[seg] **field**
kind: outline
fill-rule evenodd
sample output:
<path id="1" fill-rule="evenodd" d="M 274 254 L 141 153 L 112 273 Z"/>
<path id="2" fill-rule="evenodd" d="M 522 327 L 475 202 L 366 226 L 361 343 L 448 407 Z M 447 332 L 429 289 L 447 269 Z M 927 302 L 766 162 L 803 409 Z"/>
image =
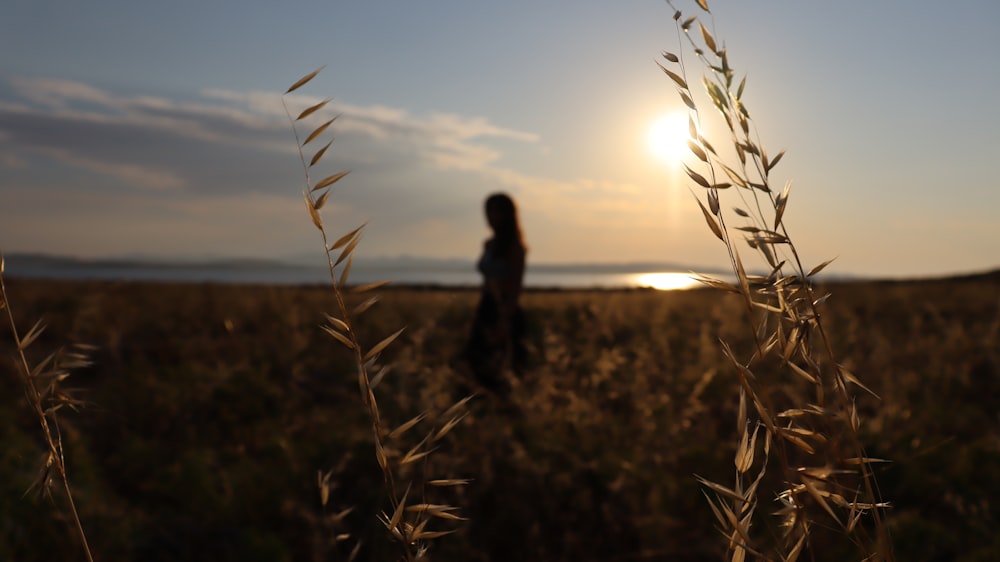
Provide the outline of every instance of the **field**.
<path id="1" fill-rule="evenodd" d="M 78 412 L 63 409 L 60 419 L 70 482 L 96 560 L 343 560 L 360 538 L 359 560 L 394 560 L 398 552 L 375 515 L 388 509 L 351 355 L 318 327 L 335 305 L 327 288 L 7 280 L 12 307 L 21 331 L 42 317 L 49 327 L 30 348 L 34 360 L 73 343 L 93 345 L 92 364 L 63 382 L 89 404 Z M 528 292 L 525 296 L 532 366 L 522 379 L 515 379 L 509 400 L 483 393 L 469 402 L 469 414 L 425 461 L 410 466 L 437 478 L 471 478 L 469 485 L 441 490 L 416 488 L 411 493 L 457 505 L 466 520 L 437 526 L 458 531 L 434 541 L 430 555 L 436 560 L 721 560 L 726 546 L 694 474 L 719 482 L 732 481 L 737 392 L 734 370 L 720 352 L 719 337 L 741 350 L 751 344 L 739 297 L 705 289 L 685 292 Z M 862 439 L 870 456 L 891 459 L 877 474 L 882 496 L 893 504 L 887 515 L 897 560 L 1000 560 L 1000 414 L 1000 275 L 945 280 L 830 284 L 824 319 L 839 357 L 881 398 L 860 401 Z M 376 389 L 383 417 L 397 425 L 426 410 L 446 408 L 476 386 L 454 366 L 478 295 L 470 290 L 380 289 L 381 302 L 359 319 L 357 329 L 367 346 L 405 325 L 407 331 L 383 353 L 394 368 Z M 21 392 L 8 325 L 0 328 L 0 560 L 83 560 L 58 487 L 48 497 L 32 488 L 44 449 L 41 430 Z M 841 561 L 845 546 L 819 533 L 813 551 Z M 325 507 L 320 504 L 318 472 L 334 484 Z"/>

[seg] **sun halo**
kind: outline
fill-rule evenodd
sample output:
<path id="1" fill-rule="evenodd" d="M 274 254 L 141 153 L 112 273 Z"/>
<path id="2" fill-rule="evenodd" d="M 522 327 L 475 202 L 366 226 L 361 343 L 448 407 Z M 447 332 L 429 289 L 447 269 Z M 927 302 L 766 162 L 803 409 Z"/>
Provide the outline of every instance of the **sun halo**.
<path id="1" fill-rule="evenodd" d="M 662 161 L 673 164 L 677 164 L 690 153 L 687 142 L 690 138 L 688 118 L 683 112 L 675 111 L 659 115 L 649 126 L 646 139 L 648 148 L 652 154 Z"/>

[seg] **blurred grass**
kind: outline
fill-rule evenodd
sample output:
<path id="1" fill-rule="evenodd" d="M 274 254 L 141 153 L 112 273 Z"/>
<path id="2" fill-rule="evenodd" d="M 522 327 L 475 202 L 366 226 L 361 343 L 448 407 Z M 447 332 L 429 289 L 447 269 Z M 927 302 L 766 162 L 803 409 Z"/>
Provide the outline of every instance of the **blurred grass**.
<path id="1" fill-rule="evenodd" d="M 353 359 L 317 327 L 335 304 L 325 288 L 14 280 L 7 282 L 19 326 L 43 317 L 50 327 L 33 347 L 40 354 L 74 342 L 97 345 L 93 366 L 67 379 L 92 406 L 61 416 L 71 478 L 96 559 L 103 560 L 342 560 L 354 542 L 332 543 L 338 532 L 363 538 L 360 560 L 390 560 L 394 555 L 374 514 L 385 508 L 365 410 L 358 400 Z M 718 349 L 718 336 L 736 347 L 750 345 L 740 303 L 729 296 L 702 291 L 530 292 L 524 295 L 534 367 L 515 385 L 510 405 L 487 395 L 474 401 L 470 417 L 447 438 L 447 446 L 433 457 L 434 473 L 474 479 L 453 501 L 470 519 L 457 534 L 435 542 L 432 557 L 441 560 L 719 560 L 723 553 L 711 513 L 692 474 L 723 482 L 731 478 L 736 394 L 733 374 Z M 883 400 L 863 402 L 863 440 L 870 455 L 894 460 L 877 474 L 883 497 L 895 504 L 888 517 L 898 560 L 996 560 L 1000 457 L 1000 279 L 996 275 L 944 281 L 836 283 L 824 314 L 837 353 Z M 358 321 L 359 335 L 369 345 L 404 324 L 408 329 L 388 353 L 396 367 L 377 390 L 384 417 L 397 424 L 430 407 L 447 407 L 473 384 L 450 366 L 462 346 L 477 294 L 470 291 L 395 289 L 381 292 L 382 303 Z M 78 560 L 79 547 L 47 499 L 24 493 L 36 475 L 43 444 L 18 388 L 9 333 L 0 330 L 0 476 L 0 560 Z M 315 474 L 332 469 L 336 486 L 325 511 L 320 505 Z M 329 515 L 349 506 L 355 509 L 338 523 Z"/>

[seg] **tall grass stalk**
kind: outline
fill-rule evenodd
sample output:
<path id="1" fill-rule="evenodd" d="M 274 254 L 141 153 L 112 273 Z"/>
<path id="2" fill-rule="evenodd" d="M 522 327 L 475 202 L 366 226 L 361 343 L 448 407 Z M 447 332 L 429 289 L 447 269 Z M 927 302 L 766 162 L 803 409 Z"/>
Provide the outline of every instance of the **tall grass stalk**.
<path id="1" fill-rule="evenodd" d="M 59 351 L 34 364 L 29 361 L 26 352 L 46 328 L 40 319 L 22 337 L 17 327 L 4 281 L 4 259 L 0 254 L 0 308 L 6 315 L 17 351 L 16 362 L 26 399 L 40 424 L 47 449 L 38 477 L 32 487 L 37 487 L 42 494 L 50 495 L 54 471 L 65 494 L 69 514 L 87 560 L 93 562 L 93 556 L 74 499 L 70 484 L 57 412 L 64 406 L 75 409 L 83 403 L 60 388 L 60 383 L 70 376 L 70 370 L 90 365 L 82 345 L 78 350 L 69 352 Z"/>
<path id="2" fill-rule="evenodd" d="M 311 173 L 333 143 L 330 139 L 306 159 L 306 147 L 315 141 L 319 144 L 337 117 L 325 117 L 323 111 L 330 99 L 313 103 L 293 116 L 288 104 L 288 96 L 308 83 L 320 72 L 321 68 L 304 76 L 287 89 L 282 99 L 296 142 L 305 177 L 304 200 L 310 219 L 321 235 L 337 310 L 337 315 L 326 315 L 327 322 L 321 329 L 353 353 L 361 399 L 370 416 L 376 459 L 381 469 L 390 509 L 379 517 L 393 538 L 401 544 L 403 560 L 411 561 L 426 558 L 430 541 L 455 530 L 432 530 L 427 526 L 434 519 L 452 522 L 462 520 L 454 506 L 413 500 L 415 496 L 426 494 L 427 487 L 449 487 L 466 485 L 467 481 L 462 479 L 409 479 L 404 489 L 396 477 L 414 464 L 424 464 L 442 439 L 465 417 L 464 408 L 471 396 L 455 403 L 440 415 L 421 413 L 392 429 L 382 416 L 374 390 L 389 371 L 389 366 L 378 364 L 381 353 L 404 332 L 401 328 L 367 348 L 362 344 L 354 327 L 354 320 L 372 307 L 379 299 L 373 295 L 352 307 L 348 305 L 347 292 L 356 294 L 367 293 L 385 284 L 378 282 L 353 287 L 348 285 L 354 253 L 361 239 L 365 224 L 360 225 L 331 242 L 321 211 L 331 195 L 332 187 L 347 175 L 347 171 L 336 172 L 314 181 Z M 415 445 L 403 447 L 401 437 L 426 419 L 435 423 Z M 305 126 L 309 120 L 320 120 L 302 140 L 298 126 Z M 321 477 L 321 496 L 327 497 Z"/>
<path id="3" fill-rule="evenodd" d="M 774 188 L 772 172 L 786 152 L 770 156 L 763 146 L 743 98 L 747 78 L 736 82 L 726 49 L 700 15 L 685 18 L 671 0 L 680 49 L 678 54 L 665 52 L 661 65 L 689 110 L 689 147 L 703 171 L 684 166 L 699 193 L 696 198 L 709 230 L 723 243 L 737 283 L 732 284 L 705 277 L 705 284 L 742 296 L 755 347 L 742 358 L 723 340 L 721 348 L 734 367 L 741 387 L 735 463 L 736 477 L 732 487 L 700 478 L 716 518 L 727 539 L 733 560 L 755 559 L 793 561 L 826 544 L 815 535 L 833 528 L 867 560 L 893 559 L 882 512 L 889 505 L 881 499 L 872 464 L 883 461 L 868 457 L 858 436 L 861 423 L 856 404 L 858 392 L 875 395 L 837 359 L 823 324 L 821 310 L 830 294 L 819 295 L 814 279 L 831 261 L 807 269 L 784 220 L 792 183 L 779 190 Z M 705 94 L 730 133 L 724 143 L 712 143 L 702 134 L 709 117 L 691 86 L 685 62 L 685 43 L 704 70 L 702 81 Z M 767 469 L 778 464 L 782 489 L 776 490 L 778 525 L 754 525 Z M 741 238 L 759 259 L 764 275 L 748 274 L 739 242 Z M 702 14 L 711 14 L 706 0 L 695 0 Z M 724 213 L 722 194 L 737 205 Z M 733 152 L 722 155 L 716 147 L 730 146 Z"/>

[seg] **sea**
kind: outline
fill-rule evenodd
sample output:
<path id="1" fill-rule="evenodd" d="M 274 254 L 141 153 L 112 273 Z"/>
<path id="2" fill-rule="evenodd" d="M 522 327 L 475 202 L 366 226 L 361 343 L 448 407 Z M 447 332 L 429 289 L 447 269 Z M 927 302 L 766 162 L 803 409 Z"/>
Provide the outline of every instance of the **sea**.
<path id="1" fill-rule="evenodd" d="M 10 278 L 85 280 L 97 280 L 256 284 L 311 285 L 331 283 L 327 265 L 263 260 L 208 260 L 181 262 L 158 261 L 137 259 L 93 260 L 35 255 L 15 254 L 5 257 L 5 276 Z M 668 264 L 528 264 L 525 275 L 525 286 L 530 289 L 614 289 L 647 288 L 662 290 L 685 290 L 703 286 L 695 278 L 695 270 Z M 460 260 L 441 260 L 401 258 L 359 262 L 352 265 L 348 281 L 355 285 L 381 281 L 400 286 L 443 287 L 475 287 L 482 283 L 473 263 Z M 727 275 L 718 272 L 697 270 L 699 274 L 705 274 L 725 279 Z M 336 267 L 338 277 L 343 265 Z"/>

